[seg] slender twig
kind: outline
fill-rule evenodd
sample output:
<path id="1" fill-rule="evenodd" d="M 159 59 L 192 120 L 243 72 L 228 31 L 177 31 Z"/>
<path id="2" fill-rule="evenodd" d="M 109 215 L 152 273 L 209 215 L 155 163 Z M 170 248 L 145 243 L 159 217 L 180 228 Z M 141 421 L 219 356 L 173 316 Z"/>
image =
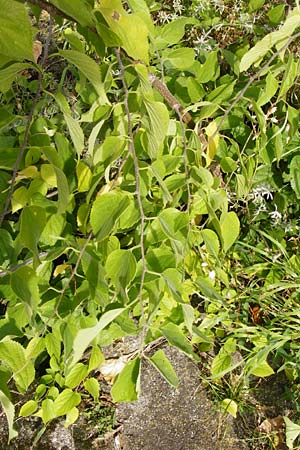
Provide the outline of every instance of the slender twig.
<path id="1" fill-rule="evenodd" d="M 136 188 L 135 193 L 137 200 L 140 217 L 140 245 L 142 269 L 139 293 L 139 298 L 142 317 L 143 325 L 143 329 L 141 337 L 141 352 L 145 336 L 146 330 L 145 311 L 143 301 L 143 289 L 146 272 L 147 271 L 146 264 L 146 260 L 144 242 L 145 222 L 146 218 L 143 207 L 140 186 L 140 176 L 138 159 L 134 143 L 134 137 L 131 116 L 129 108 L 129 92 L 125 76 L 125 69 L 121 57 L 119 48 L 115 50 L 115 51 L 120 70 L 120 76 L 124 90 L 124 106 L 127 118 L 128 127 L 129 145 L 130 151 L 133 159 L 134 167 Z"/>
<path id="2" fill-rule="evenodd" d="M 148 71 L 148 76 L 151 84 L 163 97 L 167 103 L 178 115 L 179 119 L 186 123 L 190 128 L 194 128 L 194 122 L 192 117 L 189 113 L 184 111 L 184 108 L 176 98 L 170 91 L 166 85 L 149 70 Z"/>
<path id="3" fill-rule="evenodd" d="M 180 113 L 179 115 L 183 145 L 183 155 L 184 169 L 186 186 L 187 194 L 186 211 L 189 219 L 188 226 L 188 230 L 183 250 L 183 261 L 185 260 L 186 252 L 188 247 L 188 243 L 191 229 L 190 215 L 191 197 L 189 174 L 188 162 L 187 147 L 186 132 L 184 124 L 182 115 Z M 185 279 L 185 267 L 184 269 L 185 264 L 183 264 L 182 279 L 183 283 Z"/>
<path id="4" fill-rule="evenodd" d="M 50 16 L 47 38 L 44 47 L 44 52 L 41 61 L 41 69 L 38 73 L 38 82 L 37 91 L 32 103 L 31 109 L 27 118 L 25 130 L 23 140 L 20 149 L 13 167 L 12 177 L 10 183 L 10 185 L 2 213 L 0 215 L 0 228 L 2 224 L 5 217 L 9 210 L 9 206 L 13 196 L 15 184 L 20 163 L 23 157 L 26 148 L 28 144 L 29 134 L 31 125 L 34 115 L 42 90 L 43 75 L 42 70 L 46 63 L 48 56 L 50 41 L 51 41 L 53 22 Z"/>

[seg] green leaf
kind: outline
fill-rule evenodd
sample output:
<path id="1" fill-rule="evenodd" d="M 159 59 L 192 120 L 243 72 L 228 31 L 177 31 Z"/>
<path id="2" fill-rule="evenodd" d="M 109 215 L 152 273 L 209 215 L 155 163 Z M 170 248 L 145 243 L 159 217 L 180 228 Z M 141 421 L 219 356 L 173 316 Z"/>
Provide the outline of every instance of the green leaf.
<path id="1" fill-rule="evenodd" d="M 248 70 L 252 64 L 256 64 L 271 50 L 273 46 L 277 44 L 278 49 L 282 47 L 287 39 L 292 35 L 296 28 L 300 26 L 300 11 L 296 7 L 288 16 L 285 22 L 281 28 L 277 31 L 272 32 L 266 35 L 265 37 L 258 41 L 256 45 L 243 55 L 240 65 L 240 71 L 242 72 Z"/>
<path id="2" fill-rule="evenodd" d="M 0 342 L 0 358 L 5 365 L 13 372 L 13 377 L 20 392 L 25 392 L 29 386 L 33 381 L 35 377 L 35 371 L 34 366 L 31 360 L 26 359 L 25 352 L 24 348 L 17 342 L 8 340 Z"/>
<path id="3" fill-rule="evenodd" d="M 92 180 L 92 174 L 91 170 L 86 164 L 81 161 L 79 161 L 76 167 L 76 172 L 78 183 L 78 192 L 85 192 L 89 190 Z"/>
<path id="4" fill-rule="evenodd" d="M 63 230 L 65 225 L 65 218 L 63 215 L 59 214 L 52 214 L 47 221 L 46 225 L 40 237 L 40 242 L 44 244 L 44 245 L 53 246 L 57 243 L 62 235 Z M 60 205 L 62 205 L 62 198 L 61 201 Z"/>
<path id="5" fill-rule="evenodd" d="M 101 195 L 94 201 L 91 212 L 90 220 L 94 235 L 97 235 L 97 239 L 100 241 L 112 234 L 117 225 L 118 219 L 128 206 L 129 202 L 128 196 L 126 194 L 114 192 L 110 192 Z"/>
<path id="6" fill-rule="evenodd" d="M 206 83 L 210 81 L 214 81 L 217 77 L 219 74 L 219 72 L 218 51 L 211 51 L 213 52 L 208 53 L 206 60 L 204 64 L 200 65 L 200 67 L 196 66 L 197 68 L 196 74 L 196 78 L 199 83 Z"/>
<path id="7" fill-rule="evenodd" d="M 286 428 L 285 432 L 286 436 L 286 444 L 288 448 L 289 449 L 293 450 L 294 448 L 294 442 L 300 434 L 300 426 L 297 424 L 291 421 L 288 417 L 284 416 L 283 417 Z"/>
<path id="8" fill-rule="evenodd" d="M 231 247 L 238 237 L 240 232 L 240 225 L 239 220 L 235 212 L 231 211 L 221 215 L 220 223 L 223 243 L 223 246 L 224 252 L 227 252 L 229 249 Z"/>
<path id="9" fill-rule="evenodd" d="M 33 50 L 33 37 L 35 33 L 30 21 L 25 5 L 13 0 L 0 0 L 0 8 L 1 12 L 0 19 L 0 54 L 7 56 L 12 60 L 22 60 L 26 59 L 34 61 Z"/>
<path id="10" fill-rule="evenodd" d="M 277 90 L 279 85 L 278 82 L 272 73 L 273 72 L 269 72 L 266 78 L 265 88 L 258 98 L 257 105 L 260 107 L 269 102 L 275 94 Z"/>
<path id="11" fill-rule="evenodd" d="M 212 363 L 211 370 L 211 374 L 214 380 L 215 379 L 221 378 L 222 374 L 222 372 L 227 370 L 230 367 L 232 358 L 231 359 L 231 354 L 229 354 L 221 348 L 219 352 L 215 357 Z"/>
<path id="12" fill-rule="evenodd" d="M 55 413 L 55 417 L 59 417 L 68 413 L 81 402 L 81 397 L 79 393 L 76 393 L 72 391 L 73 390 L 67 388 L 58 395 L 58 396 L 55 400 L 53 405 Z"/>
<path id="13" fill-rule="evenodd" d="M 95 403 L 96 403 L 99 401 L 99 397 L 100 389 L 98 380 L 95 378 L 90 378 L 86 380 L 84 384 L 84 388 L 88 391 L 93 398 Z"/>
<path id="14" fill-rule="evenodd" d="M 100 68 L 98 64 L 91 58 L 87 55 L 83 53 L 73 50 L 60 50 L 59 54 L 63 57 L 70 63 L 76 66 L 91 83 L 94 87 L 99 97 L 100 102 L 103 104 L 109 104 L 109 101 L 106 95 L 102 79 Z"/>
<path id="15" fill-rule="evenodd" d="M 224 173 L 230 173 L 234 172 L 237 168 L 237 162 L 231 158 L 229 157 L 225 157 L 221 159 L 220 164 L 221 168 Z"/>
<path id="16" fill-rule="evenodd" d="M 128 402 L 132 401 L 137 400 L 140 388 L 140 358 L 136 358 L 128 363 L 121 372 L 118 376 L 111 390 L 111 394 L 113 402 Z"/>
<path id="17" fill-rule="evenodd" d="M 121 0 L 102 0 L 99 9 L 110 28 L 120 39 L 123 47 L 127 54 L 136 60 L 140 60 L 149 65 L 149 57 L 148 52 L 149 48 L 148 37 L 149 32 L 147 26 L 141 17 L 137 13 L 129 14 L 123 9 Z"/>
<path id="18" fill-rule="evenodd" d="M 94 346 L 92 349 L 90 359 L 89 357 L 89 362 L 88 373 L 89 373 L 99 367 L 102 361 L 103 362 L 105 359 L 105 357 L 102 352 L 98 346 Z"/>
<path id="19" fill-rule="evenodd" d="M 106 166 L 120 157 L 125 147 L 126 142 L 122 136 L 107 136 L 99 149 L 99 154 L 97 150 L 97 160 L 102 162 Z"/>
<path id="20" fill-rule="evenodd" d="M 78 157 L 80 157 L 84 148 L 84 135 L 82 130 L 78 121 L 73 118 L 70 114 L 66 113 L 64 113 L 64 118 L 65 120 L 70 133 L 71 138 L 77 153 Z"/>
<path id="21" fill-rule="evenodd" d="M 124 250 L 120 249 L 114 251 L 110 253 L 107 259 L 105 266 L 106 271 L 108 275 L 117 289 L 122 288 L 124 289 L 130 285 L 135 276 L 136 272 L 136 260 L 134 256 L 130 250 Z"/>
<path id="22" fill-rule="evenodd" d="M 26 69 L 32 68 L 33 67 L 29 64 L 23 63 L 14 63 L 3 69 L 0 69 L 0 92 L 4 92 L 3 93 L 7 92 L 10 88 L 18 73 Z"/>
<path id="23" fill-rule="evenodd" d="M 66 386 L 72 389 L 78 387 L 81 382 L 87 375 L 88 371 L 88 367 L 85 365 L 81 363 L 77 363 L 72 367 L 65 380 L 65 386 Z"/>
<path id="24" fill-rule="evenodd" d="M 9 442 L 18 435 L 18 432 L 13 428 L 15 412 L 15 408 L 9 397 L 5 394 L 1 388 L 0 390 L 0 400 L 1 406 L 6 415 L 8 426 Z"/>
<path id="25" fill-rule="evenodd" d="M 268 16 L 270 21 L 272 25 L 277 25 L 283 20 L 285 12 L 285 4 L 281 4 L 272 8 L 267 12 L 267 16 Z"/>
<path id="26" fill-rule="evenodd" d="M 30 400 L 23 404 L 22 406 L 19 413 L 19 417 L 27 417 L 33 414 L 38 408 L 38 403 L 34 400 Z"/>
<path id="27" fill-rule="evenodd" d="M 70 368 L 79 361 L 85 351 L 91 343 L 97 336 L 101 330 L 105 328 L 110 323 L 123 312 L 127 309 L 125 308 L 118 308 L 106 312 L 102 315 L 100 319 L 95 326 L 87 328 L 80 329 L 77 334 L 73 342 L 72 346 L 73 354 L 70 362 L 67 366 Z"/>
<path id="28" fill-rule="evenodd" d="M 20 232 L 19 237 L 22 244 L 30 250 L 32 251 L 38 262 L 38 242 L 41 234 L 46 224 L 46 214 L 44 208 L 37 206 L 26 206 L 22 211 L 21 215 L 20 224 Z"/>
<path id="29" fill-rule="evenodd" d="M 89 2 L 84 0 L 72 0 L 71 2 L 68 0 L 51 0 L 51 3 L 57 7 L 61 11 L 72 17 L 74 19 L 84 27 L 93 26 L 93 18 Z"/>
<path id="30" fill-rule="evenodd" d="M 179 327 L 173 323 L 169 322 L 168 324 L 164 326 L 161 330 L 162 334 L 165 336 L 169 343 L 171 345 L 178 348 L 188 356 L 192 358 L 197 361 L 199 360 L 199 356 L 194 353 L 192 345 L 190 343 Z"/>
<path id="31" fill-rule="evenodd" d="M 265 361 L 260 361 L 259 363 L 254 365 L 254 367 L 250 368 L 249 373 L 258 377 L 266 377 L 271 375 L 274 374 L 274 371 L 269 364 Z"/>
<path id="32" fill-rule="evenodd" d="M 15 294 L 23 301 L 29 305 L 32 311 L 34 311 L 40 300 L 40 297 L 38 285 L 38 278 L 32 268 L 28 266 L 24 266 L 19 268 L 11 274 L 11 287 Z"/>
<path id="33" fill-rule="evenodd" d="M 281 84 L 281 86 L 278 95 L 278 99 L 277 101 L 286 95 L 289 90 L 294 84 L 295 80 L 298 75 L 299 69 L 299 60 L 295 61 L 292 54 L 289 57 L 287 65 L 284 74 Z"/>
<path id="34" fill-rule="evenodd" d="M 163 26 L 159 27 L 159 26 L 155 27 L 155 33 L 153 41 L 153 47 L 157 50 L 165 49 L 167 47 L 173 45 L 177 43 L 181 40 L 185 33 L 185 26 L 189 24 L 196 24 L 199 22 L 195 18 L 189 17 L 190 18 L 184 17 L 180 17 L 170 22 Z"/>
<path id="35" fill-rule="evenodd" d="M 5 108 L 0 108 L 0 131 L 11 123 L 18 117 L 12 114 Z M 0 72 L 0 77 L 1 75 L 1 70 Z M 0 82 L 0 86 L 1 88 L 1 84 Z"/>
<path id="36" fill-rule="evenodd" d="M 236 402 L 234 400 L 226 398 L 221 403 L 222 408 L 225 412 L 231 414 L 235 419 L 237 416 L 237 412 L 238 406 Z"/>
<path id="37" fill-rule="evenodd" d="M 173 367 L 171 363 L 162 349 L 159 349 L 153 356 L 149 358 L 150 361 L 168 383 L 174 387 L 178 387 L 179 381 L 179 380 Z"/>
<path id="38" fill-rule="evenodd" d="M 77 420 L 79 416 L 79 412 L 78 408 L 74 407 L 69 411 L 67 412 L 66 416 L 65 425 L 64 423 L 65 428 L 67 428 L 71 425 Z"/>
<path id="39" fill-rule="evenodd" d="M 48 398 L 44 400 L 43 400 L 41 408 L 36 414 L 35 412 L 35 416 L 43 418 L 42 419 L 44 424 L 48 424 L 47 423 L 55 418 L 56 418 L 56 416 L 54 408 L 54 402 L 52 399 Z"/>
<path id="40" fill-rule="evenodd" d="M 154 272 L 161 273 L 165 270 L 169 268 L 176 268 L 176 258 L 173 252 L 167 247 L 157 248 L 151 249 L 147 252 L 146 256 L 146 260 L 148 269 Z"/>
<path id="41" fill-rule="evenodd" d="M 48 333 L 45 337 L 45 345 L 48 353 L 50 357 L 55 356 L 57 360 L 59 360 L 61 355 L 61 337 L 57 335 L 59 334 L 54 332 L 52 333 Z"/>
<path id="42" fill-rule="evenodd" d="M 178 210 L 174 208 L 167 208 L 159 214 L 158 219 L 163 231 L 168 238 L 172 240 L 177 240 L 185 244 L 187 232 L 189 219 L 187 214 Z"/>
<path id="43" fill-rule="evenodd" d="M 169 124 L 169 114 L 166 106 L 162 103 L 153 101 L 145 97 L 144 102 L 148 116 L 148 117 L 144 119 L 144 124 L 147 131 L 146 136 L 147 142 L 145 146 L 149 155 L 151 159 L 156 159 L 158 156 L 162 147 L 162 145 L 167 133 Z"/>
<path id="44" fill-rule="evenodd" d="M 259 9 L 264 5 L 265 1 L 266 0 L 250 0 L 248 7 L 249 7 L 249 11 L 251 12 L 255 11 Z"/>
<path id="45" fill-rule="evenodd" d="M 193 64 L 194 63 L 195 53 L 194 49 L 190 48 L 179 48 L 177 49 L 173 50 L 168 50 L 164 51 L 162 56 L 164 61 L 169 61 L 172 65 L 175 68 L 181 70 L 186 70 L 190 68 Z"/>
<path id="46" fill-rule="evenodd" d="M 297 197 L 297 199 L 300 199 L 300 156 L 298 155 L 297 155 L 292 158 L 289 168 L 290 170 L 290 182 L 293 189 Z"/>
<path id="47" fill-rule="evenodd" d="M 205 229 L 201 231 L 201 235 L 204 240 L 207 252 L 216 258 L 218 257 L 220 246 L 219 240 L 217 234 L 213 231 L 209 229 Z"/>

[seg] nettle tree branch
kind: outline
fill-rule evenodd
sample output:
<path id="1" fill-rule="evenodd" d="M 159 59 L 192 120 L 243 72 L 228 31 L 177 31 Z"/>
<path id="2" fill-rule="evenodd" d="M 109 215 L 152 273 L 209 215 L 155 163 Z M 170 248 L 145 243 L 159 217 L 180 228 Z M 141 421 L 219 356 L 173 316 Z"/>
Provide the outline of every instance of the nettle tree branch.
<path id="1" fill-rule="evenodd" d="M 145 224 L 146 218 L 142 202 L 142 196 L 140 186 L 140 181 L 139 164 L 134 142 L 134 136 L 132 122 L 129 107 L 129 92 L 125 76 L 125 69 L 121 57 L 120 48 L 115 50 L 116 56 L 120 70 L 120 76 L 124 91 L 124 106 L 127 118 L 129 142 L 129 149 L 133 159 L 136 188 L 135 193 L 138 205 L 140 216 L 140 240 L 141 260 L 142 268 L 139 293 L 139 298 L 143 324 L 143 330 L 141 336 L 141 350 L 142 352 L 146 329 L 145 310 L 143 302 L 143 291 L 145 276 L 147 271 L 146 262 L 146 257 L 144 244 Z"/>
<path id="2" fill-rule="evenodd" d="M 48 57 L 49 47 L 51 39 L 52 34 L 53 22 L 51 16 L 50 17 L 47 39 L 44 46 L 44 50 L 40 65 L 41 69 L 38 73 L 38 82 L 37 91 L 33 99 L 32 105 L 28 116 L 26 121 L 26 125 L 23 140 L 20 149 L 13 167 L 12 178 L 11 177 L 10 185 L 4 206 L 3 210 L 0 215 L 0 228 L 2 224 L 4 219 L 10 208 L 10 204 L 13 196 L 15 184 L 19 167 L 24 154 L 26 148 L 28 144 L 29 134 L 31 125 L 35 112 L 36 108 L 42 92 L 43 73 L 42 71 L 45 66 Z"/>
<path id="3" fill-rule="evenodd" d="M 162 96 L 166 102 L 178 115 L 189 128 L 194 128 L 195 125 L 192 117 L 189 112 L 184 111 L 184 107 L 182 105 L 171 92 L 165 84 L 149 70 L 148 71 L 149 80 L 154 89 L 156 89 Z M 37 6 L 46 11 L 51 15 L 59 16 L 67 20 L 70 20 L 76 22 L 76 20 L 65 13 L 57 7 L 49 3 L 44 0 L 30 0 L 25 2 Z M 131 58 L 127 55 L 126 55 L 130 60 L 133 64 L 137 62 Z M 93 32 L 97 31 L 93 28 L 87 27 Z"/>

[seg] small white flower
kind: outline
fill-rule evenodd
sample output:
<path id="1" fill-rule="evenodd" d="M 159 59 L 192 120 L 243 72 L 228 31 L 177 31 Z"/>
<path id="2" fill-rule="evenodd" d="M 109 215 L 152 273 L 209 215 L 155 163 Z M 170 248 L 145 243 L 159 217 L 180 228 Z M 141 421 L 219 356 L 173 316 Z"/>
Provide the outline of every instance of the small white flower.
<path id="1" fill-rule="evenodd" d="M 210 271 L 208 275 L 211 281 L 212 279 L 212 282 L 215 278 L 216 273 L 215 272 L 213 269 L 212 271 Z"/>
<path id="2" fill-rule="evenodd" d="M 173 7 L 176 13 L 180 14 L 184 11 L 184 7 L 181 2 L 181 0 L 173 0 Z"/>
<path id="3" fill-rule="evenodd" d="M 278 223 L 281 219 L 282 218 L 282 214 L 277 210 L 277 206 L 275 203 L 275 210 L 269 213 L 270 216 L 274 222 L 274 223 Z"/>

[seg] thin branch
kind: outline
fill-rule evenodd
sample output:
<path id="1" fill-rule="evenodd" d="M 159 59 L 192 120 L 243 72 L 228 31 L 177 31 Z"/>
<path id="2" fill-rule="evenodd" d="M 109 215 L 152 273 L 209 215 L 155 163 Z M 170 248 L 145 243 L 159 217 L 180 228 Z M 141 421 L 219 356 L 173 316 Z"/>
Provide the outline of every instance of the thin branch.
<path id="1" fill-rule="evenodd" d="M 135 193 L 137 200 L 140 216 L 140 243 L 141 255 L 142 269 L 139 293 L 139 298 L 141 310 L 143 325 L 143 331 L 141 337 L 141 348 L 143 345 L 146 330 L 145 327 L 146 326 L 145 319 L 145 313 L 143 301 L 143 289 L 146 271 L 147 271 L 146 264 L 146 257 L 145 253 L 144 242 L 145 222 L 146 218 L 143 207 L 142 201 L 142 197 L 140 187 L 140 179 L 139 166 L 138 159 L 134 143 L 134 137 L 131 116 L 129 108 L 129 92 L 126 81 L 125 74 L 125 70 L 120 54 L 120 50 L 118 47 L 115 51 L 120 70 L 120 76 L 124 90 L 124 106 L 127 118 L 128 125 L 129 147 L 133 160 L 134 166 L 136 189 Z"/>
<path id="2" fill-rule="evenodd" d="M 176 98 L 170 91 L 166 85 L 149 70 L 148 71 L 148 76 L 151 84 L 163 97 L 167 103 L 178 115 L 179 119 L 186 123 L 190 128 L 194 128 L 194 122 L 192 117 L 189 113 L 184 111 L 184 108 Z"/>
<path id="3" fill-rule="evenodd" d="M 180 124 L 181 128 L 181 132 L 183 143 L 183 152 L 184 170 L 185 178 L 187 193 L 187 203 L 186 203 L 188 218 L 189 216 L 188 229 L 187 235 L 186 237 L 183 252 L 183 259 L 185 262 L 185 257 L 186 251 L 188 247 L 188 243 L 191 229 L 190 217 L 191 197 L 191 192 L 190 187 L 188 162 L 187 147 L 186 132 L 183 120 L 183 118 L 179 113 Z M 182 282 L 184 282 L 185 278 L 185 270 L 184 268 L 185 264 L 183 264 L 182 278 Z"/>
<path id="4" fill-rule="evenodd" d="M 43 74 L 41 70 L 38 73 L 38 85 L 36 94 L 33 100 L 31 108 L 27 119 L 26 126 L 22 143 L 13 168 L 12 176 L 8 193 L 4 206 L 2 213 L 0 215 L 0 228 L 2 224 L 4 219 L 10 208 L 9 207 L 13 196 L 15 184 L 20 163 L 23 157 L 26 148 L 28 144 L 29 134 L 31 125 L 37 105 L 41 95 L 42 89 Z M 44 51 L 41 62 L 41 69 L 45 66 L 48 55 L 49 47 L 51 39 L 52 33 L 52 28 L 53 24 L 51 16 L 50 17 L 47 38 L 44 47 Z"/>

